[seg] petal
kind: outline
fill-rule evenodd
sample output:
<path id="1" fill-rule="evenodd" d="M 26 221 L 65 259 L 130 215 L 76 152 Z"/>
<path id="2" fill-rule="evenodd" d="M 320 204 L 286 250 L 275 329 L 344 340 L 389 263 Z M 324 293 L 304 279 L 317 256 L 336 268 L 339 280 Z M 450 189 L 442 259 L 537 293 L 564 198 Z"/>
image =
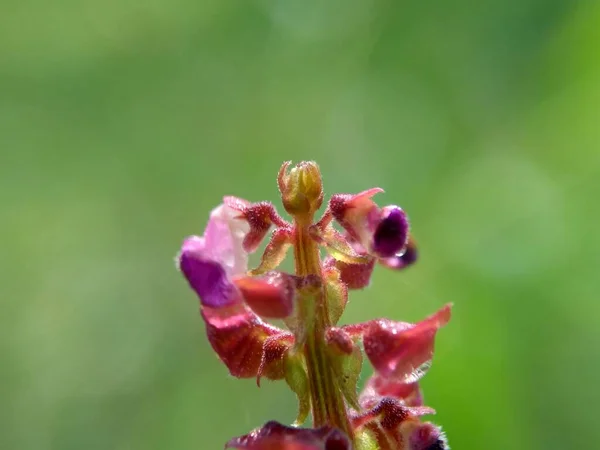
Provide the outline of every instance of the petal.
<path id="1" fill-rule="evenodd" d="M 279 272 L 271 272 L 262 277 L 241 277 L 234 280 L 235 284 L 240 291 L 246 303 L 255 313 L 264 318 L 282 319 L 290 316 L 293 312 L 296 294 L 295 283 L 295 277 Z"/>
<path id="2" fill-rule="evenodd" d="M 239 213 L 227 205 L 221 204 L 211 212 L 209 220 L 204 234 L 205 242 L 205 250 L 211 255 L 213 259 L 220 262 L 229 276 L 245 273 L 247 271 L 248 259 L 248 254 L 243 247 L 243 241 L 250 229 L 248 223 L 240 217 Z"/>
<path id="3" fill-rule="evenodd" d="M 194 236 L 185 240 L 178 258 L 178 264 L 179 268 L 186 278 L 189 284 L 199 297 L 203 306 L 214 307 L 220 307 L 240 302 L 239 294 L 228 278 L 224 267 L 217 261 L 213 260 L 206 250 L 206 239 Z"/>
<path id="4" fill-rule="evenodd" d="M 374 374 L 367 382 L 360 397 L 360 403 L 364 404 L 371 401 L 372 398 L 391 397 L 401 401 L 406 406 L 423 406 L 423 397 L 418 383 L 405 383 L 389 378 L 385 378 L 378 374 Z"/>
<path id="5" fill-rule="evenodd" d="M 325 261 L 325 265 L 334 266 L 339 270 L 341 281 L 345 284 L 348 289 L 365 289 L 370 283 L 371 277 L 374 267 L 376 261 L 375 258 L 369 256 L 364 263 L 348 263 L 338 260 L 337 261 L 332 258 Z"/>
<path id="6" fill-rule="evenodd" d="M 381 214 L 381 219 L 377 226 L 373 236 L 372 249 L 374 253 L 383 258 L 392 257 L 402 250 L 406 244 L 408 234 L 409 226 L 408 220 L 403 210 L 397 206 L 392 205 L 382 209 Z"/>
<path id="7" fill-rule="evenodd" d="M 403 269 L 415 263 L 418 258 L 418 252 L 415 241 L 409 237 L 408 242 L 405 249 L 403 253 L 387 258 L 380 259 L 381 264 L 388 267 L 392 269 L 399 270 Z"/>
<path id="8" fill-rule="evenodd" d="M 266 340 L 272 336 L 279 335 L 290 342 L 291 334 L 264 322 L 244 306 L 240 304 L 227 308 L 202 308 L 201 313 L 206 323 L 207 336 L 214 350 L 233 376 L 240 378 L 256 377 L 263 362 L 263 353 Z"/>
<path id="9" fill-rule="evenodd" d="M 365 352 L 378 373 L 385 377 L 392 378 L 407 383 L 414 382 L 421 378 L 429 367 L 433 354 L 435 337 L 437 330 L 449 321 L 451 305 L 446 305 L 433 315 L 415 325 L 401 322 L 395 322 L 385 319 L 373 321 L 364 334 L 364 344 Z"/>
<path id="10" fill-rule="evenodd" d="M 247 435 L 232 439 L 226 444 L 226 448 L 231 448 L 241 450 L 352 450 L 352 446 L 350 440 L 340 431 L 334 428 L 328 427 L 317 428 L 319 429 L 289 427 L 273 421 L 267 423 L 262 427 L 253 431 Z"/>
<path id="11" fill-rule="evenodd" d="M 370 198 L 377 194 L 384 191 L 380 188 L 374 188 L 355 194 L 334 194 L 331 198 L 329 204 L 329 208 L 334 218 L 351 236 L 355 240 L 361 242 L 368 242 L 367 236 L 373 231 L 377 215 L 378 207 Z"/>

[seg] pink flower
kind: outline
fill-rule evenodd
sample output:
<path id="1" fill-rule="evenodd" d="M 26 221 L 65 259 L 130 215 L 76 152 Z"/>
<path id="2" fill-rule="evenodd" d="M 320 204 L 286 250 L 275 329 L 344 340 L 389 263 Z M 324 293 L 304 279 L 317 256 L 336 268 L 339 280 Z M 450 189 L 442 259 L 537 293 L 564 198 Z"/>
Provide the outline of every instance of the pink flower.
<path id="1" fill-rule="evenodd" d="M 201 311 L 209 343 L 232 375 L 241 378 L 255 378 L 259 387 L 261 379 L 284 380 L 297 397 L 299 406 L 295 425 L 302 425 L 311 413 L 314 428 L 298 428 L 270 422 L 246 435 L 230 440 L 226 447 L 239 450 L 447 450 L 447 442 L 439 427 L 422 420 L 422 416 L 436 413 L 425 404 L 418 382 L 431 365 L 436 334 L 450 319 L 451 305 L 447 305 L 431 316 L 417 323 L 378 319 L 353 325 L 337 326 L 348 302 L 349 290 L 368 288 L 376 262 L 394 269 L 402 269 L 416 262 L 417 250 L 405 212 L 395 204 L 380 208 L 371 198 L 382 189 L 374 188 L 355 194 L 334 194 L 320 219 L 315 222 L 315 215 L 323 201 L 322 178 L 315 162 L 303 162 L 292 167 L 288 161 L 280 169 L 278 181 L 283 206 L 293 219 L 291 223 L 283 219 L 270 202 L 252 203 L 236 197 L 224 197 L 223 204 L 212 210 L 204 235 L 186 238 L 177 259 L 178 267 L 200 299 Z M 365 355 L 375 370 L 361 394 L 356 393 Z M 266 237 L 268 241 L 257 267 L 248 271 L 248 254 L 255 251 Z M 294 275 L 277 269 L 293 248 Z M 268 323 L 265 319 L 281 319 L 287 330 Z M 330 255 L 323 260 L 323 249 Z"/>

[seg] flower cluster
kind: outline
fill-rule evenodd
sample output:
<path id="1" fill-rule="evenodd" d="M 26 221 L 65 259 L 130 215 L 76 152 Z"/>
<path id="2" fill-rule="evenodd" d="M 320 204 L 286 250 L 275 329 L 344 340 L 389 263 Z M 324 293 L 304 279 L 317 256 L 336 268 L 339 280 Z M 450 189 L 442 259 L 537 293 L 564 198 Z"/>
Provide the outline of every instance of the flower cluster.
<path id="1" fill-rule="evenodd" d="M 380 207 L 371 199 L 382 189 L 376 188 L 356 194 L 336 194 L 331 197 L 322 217 L 316 223 L 313 218 L 323 201 L 321 174 L 315 162 L 303 162 L 291 167 L 289 162 L 282 165 L 278 180 L 283 206 L 293 220 L 289 223 L 279 215 L 273 205 L 267 202 L 252 203 L 235 197 L 225 197 L 223 203 L 212 211 L 204 235 L 186 238 L 177 257 L 177 266 L 199 298 L 208 338 L 214 350 L 233 376 L 245 378 L 284 380 L 298 398 L 299 410 L 296 422 L 291 426 L 270 422 L 246 435 L 230 440 L 225 448 L 249 450 L 440 450 L 449 448 L 439 427 L 421 420 L 421 416 L 433 414 L 434 410 L 424 405 L 418 382 L 431 364 L 436 332 L 450 320 L 450 305 L 446 305 L 433 315 L 416 324 L 379 319 L 357 324 L 337 326 L 347 303 L 349 290 L 367 288 L 374 266 L 378 263 L 396 270 L 404 268 L 416 261 L 417 253 L 406 214 L 396 205 Z M 356 391 L 364 354 L 376 371 L 359 395 Z M 256 250 L 271 229 L 271 234 L 258 267 L 248 271 L 248 255 Z M 293 274 L 276 270 L 292 248 L 296 270 Z M 282 319 L 286 326 L 285 330 L 268 323 L 267 319 Z M 300 428 L 310 413 L 314 428 Z M 320 249 L 325 249 L 328 256 L 322 260 Z"/>

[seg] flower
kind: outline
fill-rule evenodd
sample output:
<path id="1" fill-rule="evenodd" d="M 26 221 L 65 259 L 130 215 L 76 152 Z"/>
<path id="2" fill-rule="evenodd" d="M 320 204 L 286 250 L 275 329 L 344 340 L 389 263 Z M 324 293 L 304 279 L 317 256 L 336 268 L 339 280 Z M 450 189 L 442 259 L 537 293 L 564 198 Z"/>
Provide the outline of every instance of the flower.
<path id="1" fill-rule="evenodd" d="M 332 197 L 329 203 L 329 209 L 334 219 L 346 230 L 350 237 L 368 253 L 380 258 L 390 258 L 401 252 L 407 243 L 409 228 L 408 220 L 403 210 L 395 205 L 390 205 L 380 209 L 370 197 L 383 191 L 379 188 L 373 188 L 355 195 L 345 194 L 337 194 Z"/>
<path id="2" fill-rule="evenodd" d="M 200 308 L 209 343 L 232 375 L 241 378 L 256 378 L 258 387 L 262 378 L 285 381 L 299 399 L 298 415 L 293 428 L 273 421 L 247 434 L 229 441 L 226 448 L 245 450 L 442 450 L 448 448 L 445 436 L 435 424 L 422 421 L 422 416 L 434 414 L 434 410 L 424 404 L 419 382 L 431 365 L 437 332 L 450 321 L 451 305 L 444 306 L 434 314 L 415 324 L 382 318 L 338 327 L 338 322 L 348 303 L 349 290 L 368 288 L 376 262 L 391 269 L 404 269 L 417 260 L 417 245 L 409 230 L 409 221 L 403 209 L 395 205 L 379 207 L 371 198 L 382 189 L 376 187 L 357 194 L 333 194 L 320 220 L 314 221 L 314 215 L 323 202 L 322 178 L 316 162 L 303 162 L 292 167 L 286 161 L 279 170 L 278 183 L 284 208 L 293 217 L 291 223 L 283 219 L 270 202 L 252 203 L 237 197 L 228 196 L 211 213 L 204 235 L 187 237 L 177 257 L 177 265 L 200 300 Z M 356 393 L 365 355 L 375 370 L 361 394 Z M 272 230 L 258 266 L 248 271 L 248 257 L 268 235 Z M 289 250 L 293 249 L 295 273 L 288 273 L 279 269 Z M 298 428 L 310 413 L 314 428 Z M 287 329 L 268 323 L 266 319 L 282 319 Z M 322 261 L 320 248 L 330 255 Z"/>

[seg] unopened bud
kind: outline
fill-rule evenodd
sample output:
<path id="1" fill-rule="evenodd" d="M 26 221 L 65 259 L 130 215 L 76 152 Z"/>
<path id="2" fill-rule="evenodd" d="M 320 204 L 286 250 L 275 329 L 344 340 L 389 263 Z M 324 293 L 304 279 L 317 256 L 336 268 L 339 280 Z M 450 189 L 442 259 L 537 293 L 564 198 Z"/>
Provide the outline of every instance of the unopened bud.
<path id="1" fill-rule="evenodd" d="M 323 198 L 323 194 L 321 174 L 318 166 L 315 162 L 310 161 L 306 162 L 301 162 L 292 168 L 288 173 L 289 162 L 284 163 L 279 171 L 278 182 L 284 207 L 289 214 L 293 216 L 302 215 L 312 215 L 320 208 Z"/>

